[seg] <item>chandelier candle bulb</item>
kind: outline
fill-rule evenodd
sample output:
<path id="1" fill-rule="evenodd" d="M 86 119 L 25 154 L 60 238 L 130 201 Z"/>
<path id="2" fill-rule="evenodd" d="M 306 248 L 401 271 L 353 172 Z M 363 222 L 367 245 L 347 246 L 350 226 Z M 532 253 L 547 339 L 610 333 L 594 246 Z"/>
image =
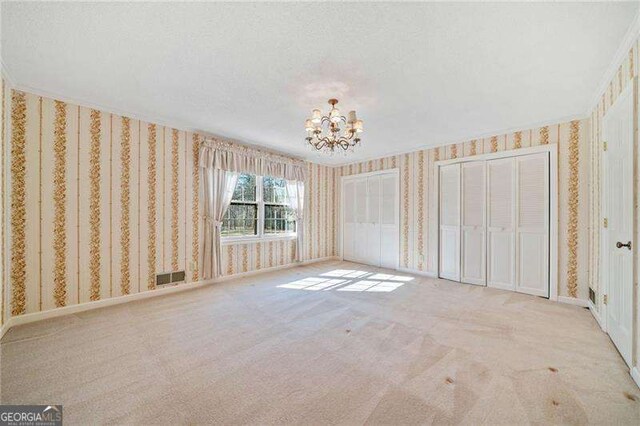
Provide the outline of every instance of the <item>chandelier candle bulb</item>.
<path id="1" fill-rule="evenodd" d="M 312 112 L 312 116 L 311 120 L 312 122 L 317 124 L 321 123 L 322 119 L 322 114 L 320 109 L 313 109 Z"/>
<path id="2" fill-rule="evenodd" d="M 307 119 L 305 122 L 305 130 L 309 131 L 313 131 L 315 127 L 311 119 Z"/>
<path id="3" fill-rule="evenodd" d="M 355 123 L 357 119 L 356 116 L 356 112 L 354 111 L 350 111 L 348 114 L 348 121 L 346 122 L 353 124 L 351 123 Z"/>

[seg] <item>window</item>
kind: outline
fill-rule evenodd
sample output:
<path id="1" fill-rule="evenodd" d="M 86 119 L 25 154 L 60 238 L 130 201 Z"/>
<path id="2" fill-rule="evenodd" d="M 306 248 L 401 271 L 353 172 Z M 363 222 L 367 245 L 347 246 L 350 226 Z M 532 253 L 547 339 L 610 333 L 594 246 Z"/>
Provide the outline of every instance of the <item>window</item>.
<path id="1" fill-rule="evenodd" d="M 247 174 L 241 174 L 238 178 L 231 203 L 224 217 L 221 234 L 224 237 L 257 235 L 258 225 L 258 202 L 257 193 L 256 176 Z"/>
<path id="2" fill-rule="evenodd" d="M 263 177 L 264 222 L 264 234 L 274 234 L 291 233 L 295 232 L 295 216 L 293 210 L 287 205 L 286 180 L 269 177 Z"/>
<path id="3" fill-rule="evenodd" d="M 226 238 L 294 235 L 296 230 L 295 213 L 287 204 L 286 180 L 265 176 L 258 176 L 247 174 L 240 174 L 238 179 L 230 205 L 224 217 L 221 234 Z"/>

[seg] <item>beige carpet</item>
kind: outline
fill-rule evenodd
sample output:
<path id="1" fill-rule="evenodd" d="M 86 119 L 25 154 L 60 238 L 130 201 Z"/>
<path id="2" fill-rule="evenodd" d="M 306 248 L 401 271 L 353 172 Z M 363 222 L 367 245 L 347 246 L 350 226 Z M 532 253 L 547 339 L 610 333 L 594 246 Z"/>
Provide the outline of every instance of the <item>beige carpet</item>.
<path id="1" fill-rule="evenodd" d="M 1 342 L 1 401 L 5 404 L 63 404 L 67 424 L 284 424 L 417 424 L 421 423 L 506 424 L 539 423 L 586 424 L 640 424 L 640 394 L 620 356 L 587 310 L 526 295 L 400 274 L 344 262 L 330 262 L 235 280 L 192 291 L 78 314 L 12 329 Z"/>

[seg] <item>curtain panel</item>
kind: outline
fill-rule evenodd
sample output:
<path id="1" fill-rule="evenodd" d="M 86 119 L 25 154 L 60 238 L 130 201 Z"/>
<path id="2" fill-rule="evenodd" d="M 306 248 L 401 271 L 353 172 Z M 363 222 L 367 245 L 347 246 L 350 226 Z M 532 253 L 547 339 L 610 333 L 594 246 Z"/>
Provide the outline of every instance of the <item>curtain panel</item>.
<path id="1" fill-rule="evenodd" d="M 204 239 L 203 262 L 203 279 L 210 279 L 220 277 L 222 268 L 221 247 L 221 235 L 222 221 L 231 201 L 235 187 L 239 174 L 218 169 L 207 169 L 203 174 L 204 196 Z"/>
<path id="2" fill-rule="evenodd" d="M 288 205 L 296 213 L 296 261 L 303 261 L 304 233 L 304 182 L 298 181 L 287 181 L 287 185 L 286 187 L 287 191 Z"/>

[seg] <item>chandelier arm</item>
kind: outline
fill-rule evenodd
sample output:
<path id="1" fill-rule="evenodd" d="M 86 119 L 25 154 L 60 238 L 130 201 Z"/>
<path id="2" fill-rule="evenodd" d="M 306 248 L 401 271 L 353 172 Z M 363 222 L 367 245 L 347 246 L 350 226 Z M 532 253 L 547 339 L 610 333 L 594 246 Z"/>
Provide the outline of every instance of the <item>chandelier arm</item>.
<path id="1" fill-rule="evenodd" d="M 350 145 L 353 137 L 354 136 L 351 135 L 347 136 L 343 136 L 340 138 L 342 142 L 343 142 Z"/>
<path id="2" fill-rule="evenodd" d="M 322 147 L 330 146 L 330 144 L 331 140 L 327 137 L 326 136 L 321 139 L 322 145 Z"/>
<path id="3" fill-rule="evenodd" d="M 350 145 L 347 140 L 343 137 L 339 139 L 339 145 L 343 150 L 347 150 L 348 149 Z"/>

